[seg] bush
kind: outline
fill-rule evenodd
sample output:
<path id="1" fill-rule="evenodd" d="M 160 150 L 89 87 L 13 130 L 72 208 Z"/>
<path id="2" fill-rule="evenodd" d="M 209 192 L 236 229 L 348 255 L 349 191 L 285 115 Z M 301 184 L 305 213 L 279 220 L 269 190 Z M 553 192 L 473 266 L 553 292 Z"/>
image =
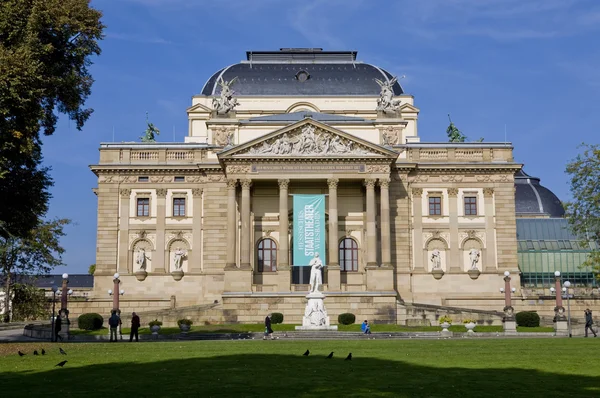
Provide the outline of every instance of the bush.
<path id="1" fill-rule="evenodd" d="M 86 313 L 78 316 L 78 328 L 84 330 L 97 330 L 102 328 L 103 324 L 103 318 L 100 314 L 94 313 Z"/>
<path id="2" fill-rule="evenodd" d="M 157 320 L 157 319 L 154 320 L 148 323 L 150 327 L 155 326 L 162 326 L 163 323 L 162 322 Z"/>
<path id="3" fill-rule="evenodd" d="M 338 323 L 340 324 L 347 325 L 354 324 L 356 319 L 355 315 L 351 313 L 343 313 L 338 316 Z"/>
<path id="4" fill-rule="evenodd" d="M 446 322 L 450 324 L 452 324 L 452 319 L 447 315 L 445 315 L 439 318 L 439 324 L 442 324 Z"/>
<path id="5" fill-rule="evenodd" d="M 183 324 L 190 326 L 193 324 L 193 321 L 189 319 L 181 319 L 177 322 L 180 327 Z"/>
<path id="6" fill-rule="evenodd" d="M 271 314 L 271 323 L 274 324 L 279 324 L 283 323 L 284 315 L 281 313 L 276 312 Z"/>
<path id="7" fill-rule="evenodd" d="M 524 311 L 516 313 L 516 321 L 518 326 L 531 327 L 539 327 L 540 323 L 540 318 L 538 314 L 534 311 Z"/>

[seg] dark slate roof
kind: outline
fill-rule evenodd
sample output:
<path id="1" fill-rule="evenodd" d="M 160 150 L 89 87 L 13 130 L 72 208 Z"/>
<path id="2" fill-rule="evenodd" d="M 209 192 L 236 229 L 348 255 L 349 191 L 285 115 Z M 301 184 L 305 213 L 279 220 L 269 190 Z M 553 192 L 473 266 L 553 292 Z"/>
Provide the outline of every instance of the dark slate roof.
<path id="1" fill-rule="evenodd" d="M 356 61 L 356 51 L 323 52 L 318 49 L 283 49 L 279 51 L 258 51 L 248 52 L 248 60 L 219 70 L 209 78 L 202 90 L 201 94 L 206 96 L 219 95 L 222 89 L 217 83 L 221 77 L 227 81 L 238 78 L 232 87 L 236 96 L 379 96 L 380 87 L 375 80 L 389 81 L 393 76 L 388 72 L 376 66 Z M 393 85 L 394 95 L 403 94 L 402 86 L 397 82 Z M 298 78 L 298 73 L 303 71 L 309 74 L 309 78 L 303 82 Z"/>
<path id="2" fill-rule="evenodd" d="M 54 285 L 60 288 L 62 285 L 62 274 L 58 274 L 56 275 L 43 275 L 39 276 L 23 275 L 18 275 L 12 279 L 19 283 L 25 283 L 30 284 L 32 283 L 39 288 L 44 289 L 49 289 Z M 68 288 L 93 288 L 94 280 L 94 276 L 87 274 L 69 274 L 68 282 Z M 0 278 L 3 282 L 4 278 Z"/>
<path id="3" fill-rule="evenodd" d="M 240 121 L 241 123 L 264 122 L 288 122 L 292 123 L 297 122 L 306 118 L 311 118 L 316 121 L 328 123 L 335 122 L 346 122 L 371 123 L 373 122 L 362 118 L 331 114 L 308 111 L 299 111 L 297 112 L 287 113 L 265 116 L 255 117 L 245 120 Z"/>
<path id="4" fill-rule="evenodd" d="M 552 217 L 557 218 L 564 217 L 565 211 L 558 197 L 551 191 L 540 184 L 540 179 L 536 177 L 531 177 L 522 170 L 515 174 L 515 182 L 516 194 L 515 198 L 516 206 L 516 213 L 524 215 L 529 214 L 546 214 Z"/>

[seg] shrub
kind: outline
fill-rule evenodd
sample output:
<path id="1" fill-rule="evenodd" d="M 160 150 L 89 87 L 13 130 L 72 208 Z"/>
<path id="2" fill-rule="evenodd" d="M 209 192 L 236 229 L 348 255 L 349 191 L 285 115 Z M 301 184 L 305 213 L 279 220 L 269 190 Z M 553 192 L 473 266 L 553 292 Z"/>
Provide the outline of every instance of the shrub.
<path id="1" fill-rule="evenodd" d="M 462 320 L 464 324 L 473 323 L 477 324 L 477 321 L 473 319 L 467 318 Z"/>
<path id="2" fill-rule="evenodd" d="M 279 324 L 283 323 L 283 321 L 284 317 L 282 313 L 275 312 L 271 314 L 271 323 L 274 324 Z"/>
<path id="3" fill-rule="evenodd" d="M 447 315 L 445 315 L 439 318 L 439 324 L 445 323 L 446 322 L 450 324 L 452 324 L 452 319 Z"/>
<path id="4" fill-rule="evenodd" d="M 177 322 L 180 327 L 183 324 L 190 326 L 193 324 L 193 321 L 189 319 L 181 319 Z"/>
<path id="5" fill-rule="evenodd" d="M 102 328 L 103 324 L 103 318 L 100 314 L 94 313 L 86 313 L 78 316 L 78 328 L 84 330 L 97 330 Z"/>
<path id="6" fill-rule="evenodd" d="M 351 313 L 343 313 L 338 316 L 338 323 L 345 325 L 347 325 L 354 324 L 356 319 L 355 315 Z"/>
<path id="7" fill-rule="evenodd" d="M 524 311 L 516 313 L 516 321 L 518 326 L 531 327 L 539 327 L 540 323 L 540 318 L 538 314 L 534 311 Z"/>
<path id="8" fill-rule="evenodd" d="M 154 320 L 148 323 L 150 327 L 155 326 L 162 326 L 163 323 L 162 322 L 157 320 L 157 319 Z"/>

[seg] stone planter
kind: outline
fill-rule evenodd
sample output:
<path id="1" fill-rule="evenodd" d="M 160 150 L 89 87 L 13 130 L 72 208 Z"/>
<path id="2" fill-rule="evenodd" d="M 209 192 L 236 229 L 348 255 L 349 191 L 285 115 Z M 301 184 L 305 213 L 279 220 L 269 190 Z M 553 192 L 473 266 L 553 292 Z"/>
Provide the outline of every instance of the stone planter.
<path id="1" fill-rule="evenodd" d="M 446 322 L 443 323 L 439 325 L 442 327 L 441 335 L 445 337 L 453 336 L 452 335 L 452 331 L 451 333 L 448 329 L 451 325 L 450 323 Z"/>
<path id="2" fill-rule="evenodd" d="M 141 270 L 136 272 L 135 273 L 135 277 L 136 277 L 138 281 L 144 281 L 146 278 L 148 274 L 146 271 Z"/>
<path id="3" fill-rule="evenodd" d="M 478 278 L 481 273 L 478 269 L 472 269 L 468 271 L 467 272 L 470 278 L 474 280 Z"/>
<path id="4" fill-rule="evenodd" d="M 180 270 L 176 270 L 176 271 L 171 272 L 171 274 L 174 280 L 177 281 L 181 280 L 183 278 L 184 274 L 184 272 Z"/>
<path id="5" fill-rule="evenodd" d="M 438 280 L 442 278 L 444 274 L 444 271 L 440 269 L 434 269 L 433 271 L 432 269 L 432 274 L 434 277 L 434 278 Z"/>
<path id="6" fill-rule="evenodd" d="M 190 331 L 191 327 L 191 325 L 183 324 L 179 324 L 179 326 L 181 333 L 188 333 Z"/>
<path id="7" fill-rule="evenodd" d="M 465 326 L 467 330 L 467 333 L 474 333 L 474 328 L 476 327 L 476 323 L 472 322 L 468 322 L 470 323 L 466 323 Z"/>
<path id="8" fill-rule="evenodd" d="M 158 333 L 161 327 L 158 325 L 154 325 L 150 327 L 150 329 L 153 335 L 158 335 Z"/>

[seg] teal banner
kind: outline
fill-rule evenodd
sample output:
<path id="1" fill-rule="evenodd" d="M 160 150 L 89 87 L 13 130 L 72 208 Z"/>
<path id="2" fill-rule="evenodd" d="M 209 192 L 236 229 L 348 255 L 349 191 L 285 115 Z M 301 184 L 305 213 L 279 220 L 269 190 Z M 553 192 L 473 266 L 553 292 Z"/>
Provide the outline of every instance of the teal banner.
<path id="1" fill-rule="evenodd" d="M 293 266 L 308 266 L 317 252 L 323 264 L 326 264 L 325 241 L 325 195 L 309 195 L 295 194 L 293 198 Z"/>

